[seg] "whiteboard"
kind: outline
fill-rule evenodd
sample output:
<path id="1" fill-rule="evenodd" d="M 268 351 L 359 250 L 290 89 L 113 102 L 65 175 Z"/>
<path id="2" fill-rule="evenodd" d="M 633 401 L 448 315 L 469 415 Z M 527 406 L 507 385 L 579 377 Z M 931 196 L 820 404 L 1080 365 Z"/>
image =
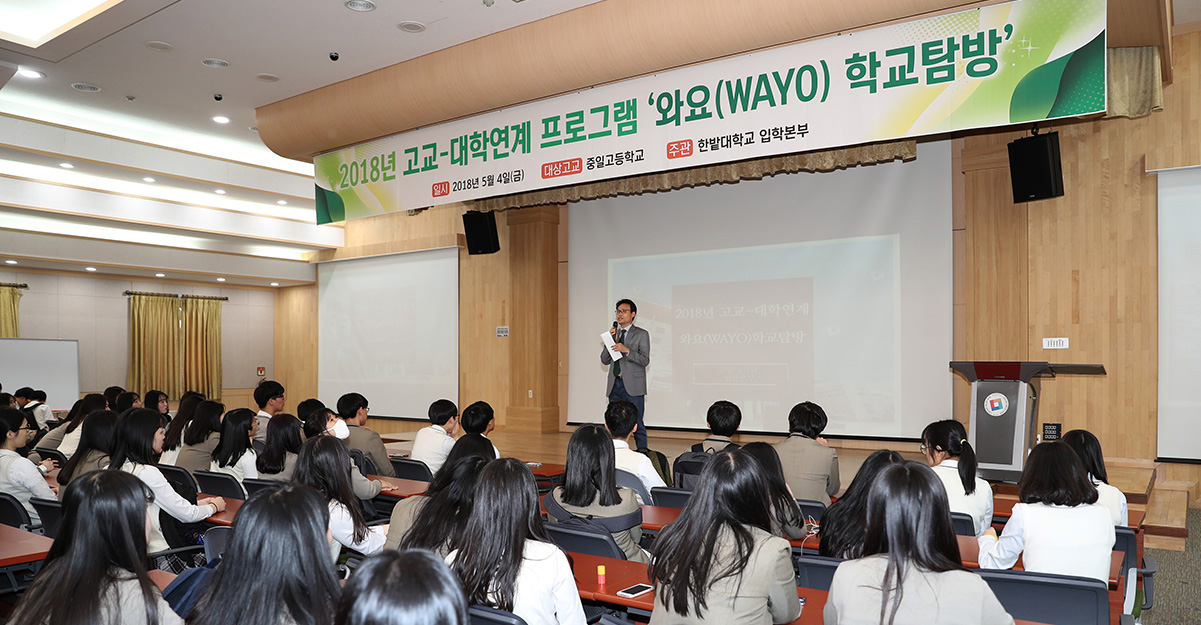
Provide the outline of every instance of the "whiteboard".
<path id="1" fill-rule="evenodd" d="M 0 380 L 5 392 L 12 394 L 19 388 L 27 387 L 47 392 L 47 406 L 56 411 L 68 411 L 80 397 L 79 354 L 78 341 L 73 339 L 46 339 L 0 338 Z"/>

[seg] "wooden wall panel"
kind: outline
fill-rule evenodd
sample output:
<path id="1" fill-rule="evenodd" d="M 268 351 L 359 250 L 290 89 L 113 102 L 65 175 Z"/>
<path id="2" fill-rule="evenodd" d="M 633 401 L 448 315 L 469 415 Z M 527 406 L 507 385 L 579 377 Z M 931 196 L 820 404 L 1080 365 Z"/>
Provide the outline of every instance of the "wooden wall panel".
<path id="1" fill-rule="evenodd" d="M 318 302 L 316 285 L 279 288 L 275 294 L 274 353 L 275 371 L 267 371 L 268 377 L 276 380 L 284 386 L 286 401 L 285 410 L 294 414 L 298 403 L 304 399 L 317 396 L 317 360 Z"/>
<path id="2" fill-rule="evenodd" d="M 550 432 L 559 430 L 558 365 L 560 334 L 558 330 L 559 302 L 559 205 L 549 205 L 506 212 L 510 238 L 511 291 L 514 302 L 520 305 L 521 315 L 515 315 L 511 327 L 509 367 L 510 385 L 510 428 L 516 430 L 534 432 Z"/>

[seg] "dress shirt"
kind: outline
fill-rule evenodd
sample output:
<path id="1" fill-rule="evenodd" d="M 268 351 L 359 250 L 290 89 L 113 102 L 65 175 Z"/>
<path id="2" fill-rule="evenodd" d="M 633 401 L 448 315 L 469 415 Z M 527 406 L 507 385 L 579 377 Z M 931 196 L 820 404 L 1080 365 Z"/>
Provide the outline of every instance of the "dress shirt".
<path id="1" fill-rule="evenodd" d="M 33 415 L 37 424 L 38 428 L 43 430 L 48 428 L 48 420 L 52 413 L 49 407 L 42 403 L 35 400 L 30 402 L 25 406 L 24 410 L 30 411 Z"/>
<path id="2" fill-rule="evenodd" d="M 1006 569 L 1014 566 L 1020 554 L 1026 571 L 1096 578 L 1102 581 L 1108 581 L 1115 531 L 1108 509 L 1098 504 L 1085 504 L 1073 507 L 1042 504 L 1027 504 L 1019 503 L 1014 505 L 1012 513 L 999 539 L 986 535 L 978 538 L 980 549 L 978 561 L 981 568 Z"/>
<path id="3" fill-rule="evenodd" d="M 209 470 L 213 472 L 225 473 L 234 477 L 241 484 L 244 478 L 258 479 L 259 477 L 256 464 L 257 458 L 253 449 L 247 449 L 242 456 L 229 466 L 222 467 L 214 460 L 211 461 Z"/>
<path id="4" fill-rule="evenodd" d="M 553 544 L 527 539 L 524 546 L 522 563 L 515 582 L 513 613 L 525 620 L 528 625 L 586 625 L 586 620 L 572 570 L 563 551 Z M 452 564 L 458 552 L 451 552 L 446 559 L 448 564 Z"/>
<path id="5" fill-rule="evenodd" d="M 40 517 L 28 500 L 33 497 L 56 499 L 56 495 L 50 488 L 42 474 L 32 462 L 12 450 L 0 449 L 0 492 L 4 492 L 17 498 L 30 515 L 32 523 L 37 524 L 41 522 Z"/>
<path id="6" fill-rule="evenodd" d="M 653 487 L 666 487 L 665 483 L 654 467 L 650 460 L 646 455 L 630 449 L 627 441 L 614 439 L 613 443 L 615 450 L 615 468 L 635 474 L 643 483 L 648 493 Z M 643 504 L 640 497 L 638 497 L 639 504 Z"/>
<path id="7" fill-rule="evenodd" d="M 361 542 L 354 542 L 354 528 L 352 518 L 346 507 L 332 499 L 329 503 L 330 516 L 329 529 L 334 540 L 330 546 L 332 557 L 336 561 L 341 548 L 343 546 L 368 556 L 381 551 L 384 546 L 388 529 L 387 525 L 380 525 L 368 527 L 367 535 Z"/>
<path id="8" fill-rule="evenodd" d="M 416 435 L 410 457 L 425 463 L 432 473 L 436 473 L 444 463 L 447 456 L 453 447 L 455 440 L 441 425 L 430 425 L 419 430 Z"/>
<path id="9" fill-rule="evenodd" d="M 206 519 L 215 513 L 215 508 L 210 505 L 193 505 L 177 493 L 157 467 L 150 465 L 135 464 L 130 460 L 119 469 L 137 476 L 150 490 L 154 496 L 154 502 L 148 505 L 148 512 L 151 522 L 151 532 L 148 544 L 148 552 L 153 553 L 168 549 L 169 545 L 162 534 L 159 511 L 165 511 L 174 518 L 185 523 L 192 523 Z"/>
<path id="10" fill-rule="evenodd" d="M 58 445 L 58 449 L 68 460 L 72 457 L 77 449 L 81 439 L 82 433 L 82 423 L 75 430 L 64 434 L 62 442 Z"/>
<path id="11" fill-rule="evenodd" d="M 1124 493 L 1115 487 L 1094 478 L 1090 477 L 1097 489 L 1099 497 L 1097 503 L 1104 506 L 1110 510 L 1112 520 L 1115 526 L 1118 525 L 1124 526 L 1128 525 L 1128 511 L 1127 500 Z"/>
<path id="12" fill-rule="evenodd" d="M 932 468 L 943 483 L 947 494 L 950 511 L 967 514 L 972 517 L 974 531 L 976 536 L 981 536 L 992 524 L 994 504 L 993 493 L 989 484 L 978 476 L 975 477 L 975 489 L 971 495 L 967 495 L 959 475 L 959 460 L 949 459 Z"/>

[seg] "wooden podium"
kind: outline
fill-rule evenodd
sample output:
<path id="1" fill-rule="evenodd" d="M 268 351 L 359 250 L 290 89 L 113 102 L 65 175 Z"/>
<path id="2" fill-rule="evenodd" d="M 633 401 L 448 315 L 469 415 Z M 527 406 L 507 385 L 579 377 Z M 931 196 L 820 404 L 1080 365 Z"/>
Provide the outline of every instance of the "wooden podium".
<path id="1" fill-rule="evenodd" d="M 1041 378 L 1062 375 L 1106 375 L 1104 365 L 1053 364 L 1042 362 L 952 361 L 949 367 L 965 377 L 971 384 L 971 406 L 968 439 L 976 453 L 981 477 L 993 481 L 1017 482 L 1024 467 L 1025 458 L 1039 439 L 1038 434 L 1037 406 Z"/>

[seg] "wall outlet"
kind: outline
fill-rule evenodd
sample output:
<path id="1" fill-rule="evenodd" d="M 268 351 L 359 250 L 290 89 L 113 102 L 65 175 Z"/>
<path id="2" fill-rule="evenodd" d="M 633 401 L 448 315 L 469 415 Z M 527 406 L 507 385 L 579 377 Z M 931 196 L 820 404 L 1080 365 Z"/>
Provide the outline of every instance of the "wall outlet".
<path id="1" fill-rule="evenodd" d="M 528 398 L 533 398 L 533 392 L 532 390 L 528 390 Z"/>
<path id="2" fill-rule="evenodd" d="M 1066 337 L 1061 337 L 1059 338 L 1043 338 L 1043 349 L 1069 349 L 1069 339 Z"/>

